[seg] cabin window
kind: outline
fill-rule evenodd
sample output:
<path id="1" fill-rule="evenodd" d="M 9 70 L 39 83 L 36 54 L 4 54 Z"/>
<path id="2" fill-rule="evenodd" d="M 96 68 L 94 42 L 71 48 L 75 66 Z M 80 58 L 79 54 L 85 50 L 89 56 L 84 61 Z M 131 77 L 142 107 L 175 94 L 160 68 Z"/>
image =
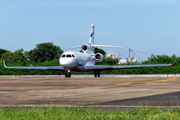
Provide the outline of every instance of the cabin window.
<path id="1" fill-rule="evenodd" d="M 71 57 L 71 55 L 69 54 L 65 57 Z"/>

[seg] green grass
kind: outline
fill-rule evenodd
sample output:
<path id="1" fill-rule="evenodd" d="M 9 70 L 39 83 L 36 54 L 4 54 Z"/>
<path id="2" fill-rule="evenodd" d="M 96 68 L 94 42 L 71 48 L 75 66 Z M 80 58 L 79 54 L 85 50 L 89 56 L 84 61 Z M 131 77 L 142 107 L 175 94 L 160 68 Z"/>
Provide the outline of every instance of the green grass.
<path id="1" fill-rule="evenodd" d="M 97 120 L 107 120 L 111 119 L 116 120 L 137 120 L 135 119 L 141 120 L 145 120 L 143 119 L 150 120 L 157 120 L 161 119 L 166 120 L 175 120 L 180 119 L 180 110 L 178 109 L 165 110 L 155 109 L 141 109 L 137 108 L 133 110 L 121 111 L 116 112 L 98 111 L 97 110 L 95 111 L 84 108 L 63 108 L 50 107 L 46 108 L 42 108 L 22 109 L 1 109 L 0 112 L 0 120 L 37 120 L 41 119 L 46 120 L 90 120 L 94 119 Z"/>

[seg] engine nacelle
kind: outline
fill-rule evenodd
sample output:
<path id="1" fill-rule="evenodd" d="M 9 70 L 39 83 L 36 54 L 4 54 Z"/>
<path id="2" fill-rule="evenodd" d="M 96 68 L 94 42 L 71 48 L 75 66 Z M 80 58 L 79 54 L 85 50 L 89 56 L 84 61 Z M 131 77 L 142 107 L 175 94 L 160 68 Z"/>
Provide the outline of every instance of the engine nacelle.
<path id="1" fill-rule="evenodd" d="M 103 59 L 103 55 L 100 53 L 96 53 L 95 56 L 96 61 L 101 62 Z"/>
<path id="2" fill-rule="evenodd" d="M 84 51 L 86 51 L 88 48 L 88 46 L 86 45 L 82 45 L 81 49 Z"/>

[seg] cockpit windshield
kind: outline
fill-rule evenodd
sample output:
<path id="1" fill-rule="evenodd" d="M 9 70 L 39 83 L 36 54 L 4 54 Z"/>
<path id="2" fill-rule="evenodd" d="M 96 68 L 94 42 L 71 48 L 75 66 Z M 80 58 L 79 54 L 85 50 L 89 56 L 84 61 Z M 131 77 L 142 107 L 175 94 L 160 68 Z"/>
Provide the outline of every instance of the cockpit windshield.
<path id="1" fill-rule="evenodd" d="M 65 55 L 63 53 L 62 58 L 63 58 L 67 55 Z"/>
<path id="2" fill-rule="evenodd" d="M 66 57 L 71 57 L 70 53 L 69 55 L 68 53 Z"/>
<path id="3" fill-rule="evenodd" d="M 60 57 L 64 58 L 67 57 L 68 58 L 75 57 L 75 55 L 74 54 L 70 55 L 72 54 L 64 54 Z"/>

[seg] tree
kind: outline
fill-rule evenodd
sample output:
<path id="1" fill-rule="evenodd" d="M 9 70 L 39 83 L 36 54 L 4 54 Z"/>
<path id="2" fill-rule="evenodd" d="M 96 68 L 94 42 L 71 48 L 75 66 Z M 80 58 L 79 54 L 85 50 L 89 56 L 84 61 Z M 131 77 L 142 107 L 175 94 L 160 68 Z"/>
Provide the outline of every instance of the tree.
<path id="1" fill-rule="evenodd" d="M 151 55 L 151 57 L 149 57 L 147 61 L 141 62 L 144 64 L 161 64 L 159 63 L 164 64 L 173 63 L 176 58 L 176 56 L 174 55 L 171 57 L 170 57 L 166 55 L 155 55 L 157 56 Z"/>
<path id="2" fill-rule="evenodd" d="M 95 55 L 97 53 L 101 53 L 104 57 L 106 53 L 103 49 L 97 48 L 95 48 L 94 51 Z"/>
<path id="3" fill-rule="evenodd" d="M 2 56 L 2 54 L 8 52 L 7 50 L 1 49 L 0 50 L 0 59 Z"/>
<path id="4" fill-rule="evenodd" d="M 118 59 L 114 59 L 110 57 L 106 58 L 105 58 L 100 62 L 96 62 L 96 65 L 117 65 L 118 63 Z"/>
<path id="5" fill-rule="evenodd" d="M 16 50 L 14 53 L 23 57 L 25 57 L 25 54 L 23 48 Z"/>
<path id="6" fill-rule="evenodd" d="M 22 49 L 24 48 L 22 48 L 17 50 L 13 53 L 16 54 L 20 56 L 24 59 L 27 60 L 27 56 L 24 50 Z"/>
<path id="7" fill-rule="evenodd" d="M 33 61 L 37 63 L 38 62 L 52 61 L 54 59 L 59 59 L 59 58 L 63 52 L 63 50 L 58 46 L 53 45 L 53 43 L 42 43 L 35 45 L 38 46 L 34 49 L 24 53 L 28 54 L 27 55 L 27 58 L 31 61 Z"/>
<path id="8" fill-rule="evenodd" d="M 19 55 L 16 54 L 11 52 L 7 52 L 3 54 L 2 53 L 1 62 L 2 63 L 3 58 L 6 62 L 7 63 L 11 65 L 25 65 L 25 59 Z"/>

